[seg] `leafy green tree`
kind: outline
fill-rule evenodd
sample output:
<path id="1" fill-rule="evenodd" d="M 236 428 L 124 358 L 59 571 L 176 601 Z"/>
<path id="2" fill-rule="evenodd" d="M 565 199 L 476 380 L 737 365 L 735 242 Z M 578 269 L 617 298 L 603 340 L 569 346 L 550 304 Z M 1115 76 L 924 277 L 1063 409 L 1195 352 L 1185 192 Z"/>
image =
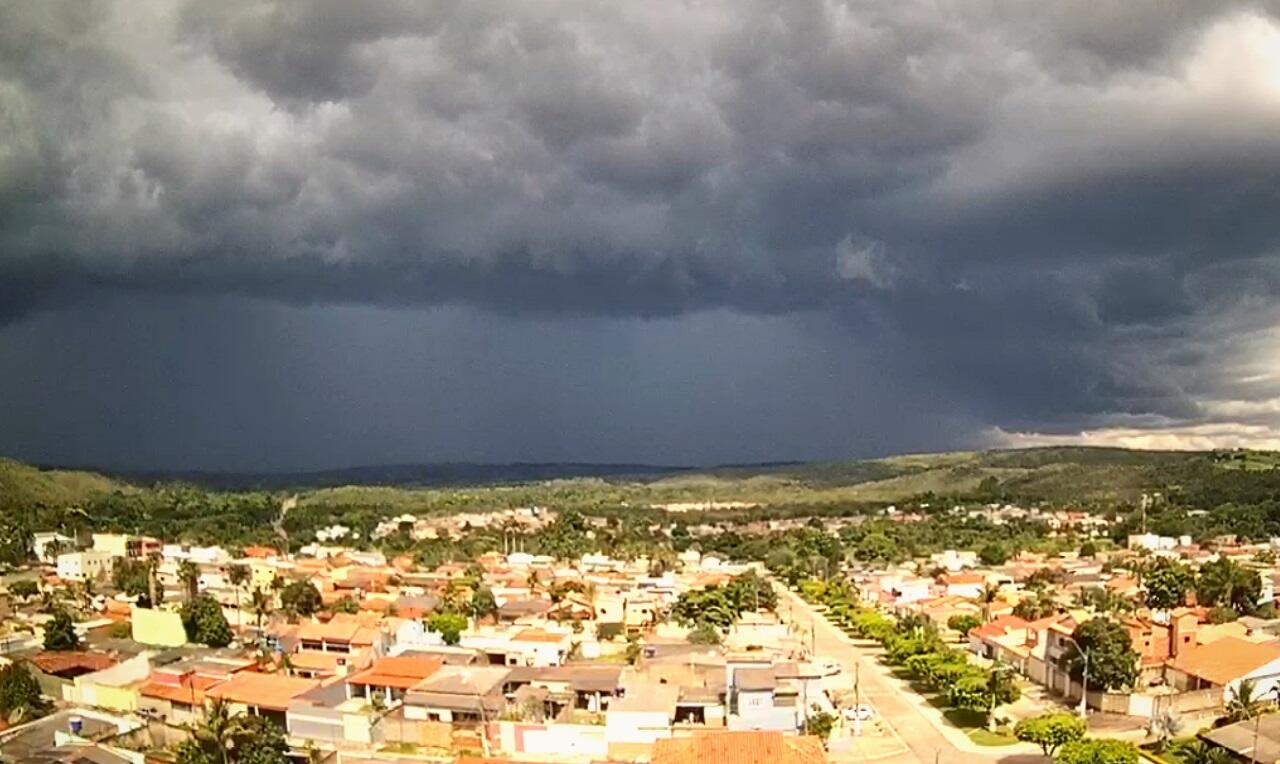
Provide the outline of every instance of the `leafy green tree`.
<path id="1" fill-rule="evenodd" d="M 282 609 L 287 613 L 299 616 L 310 616 L 319 611 L 323 605 L 321 595 L 317 588 L 308 581 L 293 581 L 284 586 L 280 591 L 279 596 Z"/>
<path id="2" fill-rule="evenodd" d="M 182 619 L 189 641 L 214 647 L 224 647 L 230 643 L 234 636 L 220 605 L 211 595 L 204 593 L 184 605 L 182 611 Z"/>
<path id="3" fill-rule="evenodd" d="M 1015 605 L 1012 612 L 1016 616 L 1028 621 L 1033 621 L 1048 617 L 1057 612 L 1057 605 L 1051 600 L 1045 597 L 1035 596 L 1024 598 Z"/>
<path id="4" fill-rule="evenodd" d="M 69 612 L 64 608 L 59 608 L 54 612 L 52 620 L 45 625 L 44 648 L 51 651 L 68 651 L 77 650 L 80 646 L 80 641 L 75 629 L 75 624 Z"/>
<path id="5" fill-rule="evenodd" d="M 348 595 L 342 597 L 333 604 L 330 609 L 334 613 L 354 614 L 359 612 L 359 604 L 352 596 Z"/>
<path id="6" fill-rule="evenodd" d="M 986 565 L 991 566 L 1003 565 L 1010 558 L 1010 552 L 1006 546 L 997 542 L 990 542 L 981 548 L 978 555 L 981 562 Z"/>
<path id="7" fill-rule="evenodd" d="M 439 633 L 447 645 L 457 645 L 460 641 L 461 635 L 468 625 L 466 617 L 460 614 L 443 612 L 434 614 L 428 618 L 426 626 L 429 630 Z"/>
<path id="8" fill-rule="evenodd" d="M 1097 556 L 1097 547 L 1095 543 L 1091 541 L 1086 541 L 1079 548 L 1078 553 L 1081 558 L 1092 559 Z"/>
<path id="9" fill-rule="evenodd" d="M 1185 604 L 1187 595 L 1195 586 L 1195 577 L 1191 570 L 1179 563 L 1171 561 L 1160 561 L 1146 574 L 1143 581 L 1146 604 L 1151 608 L 1164 610 L 1174 608 Z"/>
<path id="10" fill-rule="evenodd" d="M 1240 618 L 1240 613 L 1230 607 L 1216 606 L 1209 609 L 1207 615 L 1207 619 L 1210 623 L 1215 625 L 1233 622 Z"/>
<path id="11" fill-rule="evenodd" d="M 26 579 L 22 579 L 12 582 L 8 587 L 9 593 L 14 596 L 24 600 L 29 600 L 39 594 L 40 590 L 38 582 L 34 580 Z"/>
<path id="12" fill-rule="evenodd" d="M 1258 573 L 1242 566 L 1226 557 L 1220 557 L 1202 565 L 1196 587 L 1198 602 L 1203 605 L 1229 607 L 1240 613 L 1251 613 L 1257 606 L 1261 593 L 1261 580 Z"/>
<path id="13" fill-rule="evenodd" d="M 982 625 L 983 621 L 980 616 L 973 614 L 962 614 L 951 615 L 947 622 L 947 626 L 954 631 L 967 635 L 972 629 Z"/>
<path id="14" fill-rule="evenodd" d="M 1064 744 L 1060 749 L 1055 760 L 1058 764 L 1137 764 L 1139 757 L 1138 749 L 1132 744 L 1124 741 L 1109 739 L 1082 739 Z"/>
<path id="15" fill-rule="evenodd" d="M 721 643 L 722 637 L 720 630 L 710 623 L 705 622 L 701 622 L 694 627 L 689 633 L 687 639 L 691 644 L 700 645 L 717 645 Z"/>
<path id="16" fill-rule="evenodd" d="M 991 669 L 980 672 L 967 673 L 959 678 L 948 690 L 948 700 L 954 706 L 991 715 L 997 707 L 1015 701 L 1020 697 L 1020 693 L 1010 674 L 1009 667 L 998 664 Z"/>
<path id="17" fill-rule="evenodd" d="M 865 535 L 858 544 L 855 551 L 856 559 L 867 562 L 879 563 L 896 561 L 901 555 L 900 547 L 882 533 L 876 532 Z"/>
<path id="18" fill-rule="evenodd" d="M 1061 746 L 1085 738 L 1086 726 L 1084 720 L 1071 713 L 1051 713 L 1021 720 L 1014 726 L 1014 735 L 1018 740 L 1035 744 L 1040 746 L 1045 756 L 1051 758 Z"/>
<path id="19" fill-rule="evenodd" d="M 835 715 L 821 710 L 815 705 L 805 721 L 805 733 L 820 738 L 824 743 L 828 740 L 835 725 L 836 719 Z"/>
<path id="20" fill-rule="evenodd" d="M 468 607 L 468 613 L 477 620 L 497 615 L 499 609 L 492 591 L 487 587 L 479 586 L 473 590 Z"/>
<path id="21" fill-rule="evenodd" d="M 1137 677 L 1138 665 L 1138 655 L 1133 651 L 1130 635 L 1124 626 L 1106 617 L 1096 617 L 1078 626 L 1072 634 L 1076 649 L 1067 661 L 1067 669 L 1072 677 L 1080 681 L 1084 674 L 1085 656 L 1088 655 L 1088 675 L 1089 687 L 1116 690 L 1131 686 Z"/>
<path id="22" fill-rule="evenodd" d="M 118 591 L 137 598 L 139 607 L 152 607 L 158 604 L 151 601 L 151 578 L 153 574 L 151 561 L 122 559 L 116 562 L 112 572 L 112 585 Z"/>
<path id="23" fill-rule="evenodd" d="M 11 516 L 0 516 L 0 564 L 15 566 L 23 564 L 28 560 L 32 546 L 33 536 L 29 526 L 24 522 Z"/>
<path id="24" fill-rule="evenodd" d="M 0 669 L 0 715 L 12 722 L 27 720 L 43 714 L 50 706 L 41 695 L 39 684 L 29 671 L 25 663 L 14 662 Z"/>

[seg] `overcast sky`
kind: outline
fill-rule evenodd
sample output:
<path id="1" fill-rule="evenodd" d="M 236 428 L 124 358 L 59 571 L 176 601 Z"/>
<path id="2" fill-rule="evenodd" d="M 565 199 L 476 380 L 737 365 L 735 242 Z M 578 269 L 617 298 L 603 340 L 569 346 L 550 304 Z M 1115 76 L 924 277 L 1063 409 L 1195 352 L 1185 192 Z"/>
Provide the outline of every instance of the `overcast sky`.
<path id="1" fill-rule="evenodd" d="M 826 458 L 992 445 L 1071 442 L 1188 447 L 1280 444 L 1280 9 L 1274 4 L 1160 0 L 807 2 L 506 2 L 0 0 L 0 453 L 40 462 L 138 468 L 273 470 L 439 460 L 693 463 Z"/>

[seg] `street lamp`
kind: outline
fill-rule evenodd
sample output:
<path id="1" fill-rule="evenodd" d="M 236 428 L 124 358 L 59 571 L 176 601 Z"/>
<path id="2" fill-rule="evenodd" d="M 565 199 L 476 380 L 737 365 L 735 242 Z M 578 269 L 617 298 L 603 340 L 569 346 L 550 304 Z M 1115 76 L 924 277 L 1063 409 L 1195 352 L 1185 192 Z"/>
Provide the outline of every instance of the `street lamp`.
<path id="1" fill-rule="evenodd" d="M 1071 642 L 1077 651 L 1083 658 L 1082 689 L 1082 693 L 1078 708 L 1078 715 L 1083 719 L 1087 719 L 1087 686 L 1089 670 L 1090 654 L 1088 649 L 1083 648 L 1073 636 L 1063 635 L 1063 638 Z"/>

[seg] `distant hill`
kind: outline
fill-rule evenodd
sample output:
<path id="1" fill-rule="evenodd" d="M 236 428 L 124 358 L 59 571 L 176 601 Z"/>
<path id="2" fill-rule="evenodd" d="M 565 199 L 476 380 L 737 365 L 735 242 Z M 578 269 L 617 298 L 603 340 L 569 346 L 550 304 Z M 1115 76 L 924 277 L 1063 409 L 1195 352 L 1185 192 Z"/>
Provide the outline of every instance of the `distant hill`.
<path id="1" fill-rule="evenodd" d="M 2 504 L 74 504 L 100 492 L 179 481 L 221 491 L 260 490 L 301 492 L 304 505 L 402 507 L 409 511 L 424 507 L 439 510 L 541 503 L 581 507 L 655 504 L 711 500 L 779 504 L 825 504 L 849 502 L 894 502 L 928 494 L 1061 503 L 1132 501 L 1145 491 L 1174 492 L 1209 503 L 1221 494 L 1223 502 L 1280 501 L 1280 455 L 1266 452 L 1166 452 L 1086 447 L 1041 448 L 904 455 L 846 462 L 749 464 L 703 468 L 626 464 L 555 463 L 386 465 L 290 474 L 178 473 L 136 472 L 105 476 L 96 472 L 38 468 L 0 458 L 0 499 Z"/>
<path id="2" fill-rule="evenodd" d="M 111 491 L 124 486 L 121 482 L 94 472 L 76 470 L 42 469 L 9 459 L 0 458 L 0 498 L 5 506 L 29 506 L 34 505 L 57 506 L 75 505 L 98 493 Z"/>

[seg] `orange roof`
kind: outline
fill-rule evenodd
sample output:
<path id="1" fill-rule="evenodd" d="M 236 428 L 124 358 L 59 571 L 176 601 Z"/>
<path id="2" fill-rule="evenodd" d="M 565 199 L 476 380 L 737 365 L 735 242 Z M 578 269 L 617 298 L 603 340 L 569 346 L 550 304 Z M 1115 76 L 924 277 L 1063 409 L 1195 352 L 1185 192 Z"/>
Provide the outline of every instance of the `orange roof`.
<path id="1" fill-rule="evenodd" d="M 254 672 L 241 672 L 236 674 L 229 680 L 213 687 L 206 691 L 206 696 L 212 698 L 222 698 L 228 701 L 278 711 L 285 711 L 293 698 L 320 686 L 320 682 L 312 679 Z"/>
<path id="2" fill-rule="evenodd" d="M 433 674 L 441 668 L 443 663 L 440 659 L 415 656 L 381 657 L 368 669 L 351 677 L 349 683 L 354 684 L 409 689 Z"/>
<path id="3" fill-rule="evenodd" d="M 994 638 L 1002 636 L 1013 630 L 1027 629 L 1028 622 L 1019 617 L 1011 615 L 1002 615 L 989 622 L 973 628 L 968 634 L 984 638 Z"/>
<path id="4" fill-rule="evenodd" d="M 109 615 L 123 615 L 127 616 L 131 613 L 132 605 L 126 602 L 122 602 L 112 599 L 108 599 L 105 604 L 105 613 Z"/>
<path id="5" fill-rule="evenodd" d="M 516 641 L 535 642 L 558 643 L 566 639 L 567 635 L 553 633 L 547 632 L 541 629 L 531 629 L 524 629 L 512 638 Z"/>
<path id="6" fill-rule="evenodd" d="M 1252 642 L 1235 637 L 1226 637 L 1210 643 L 1198 646 L 1180 654 L 1171 663 L 1177 669 L 1187 674 L 1198 677 L 1216 685 L 1224 686 L 1280 658 L 1280 641 Z"/>
<path id="7" fill-rule="evenodd" d="M 340 613 L 327 623 L 312 622 L 301 625 L 297 633 L 298 639 L 308 641 L 342 642 L 358 645 L 372 645 L 378 634 L 377 628 L 363 625 L 356 617 Z"/>
<path id="8" fill-rule="evenodd" d="M 262 546 L 246 546 L 243 551 L 243 556 L 253 558 L 266 558 L 278 556 L 278 551 L 272 547 Z"/>
<path id="9" fill-rule="evenodd" d="M 738 731 L 709 733 L 686 738 L 669 738 L 655 741 L 651 764 L 826 764 L 827 758 L 820 739 L 812 736 L 785 736 L 779 731 Z"/>
<path id="10" fill-rule="evenodd" d="M 985 583 L 986 579 L 983 575 L 975 573 L 953 573 L 941 577 L 942 582 L 946 584 L 955 584 L 959 585 L 970 584 L 980 584 Z"/>
<path id="11" fill-rule="evenodd" d="M 150 680 L 139 689 L 139 695 L 194 705 L 202 704 L 205 697 L 205 692 L 208 688 L 218 684 L 224 680 L 218 678 L 198 676 L 192 676 L 180 683 Z"/>
<path id="12" fill-rule="evenodd" d="M 46 674 L 56 674 L 75 669 L 81 669 L 92 672 L 112 667 L 118 662 L 115 658 L 105 654 L 79 651 L 44 651 L 29 658 L 29 662 Z"/>

